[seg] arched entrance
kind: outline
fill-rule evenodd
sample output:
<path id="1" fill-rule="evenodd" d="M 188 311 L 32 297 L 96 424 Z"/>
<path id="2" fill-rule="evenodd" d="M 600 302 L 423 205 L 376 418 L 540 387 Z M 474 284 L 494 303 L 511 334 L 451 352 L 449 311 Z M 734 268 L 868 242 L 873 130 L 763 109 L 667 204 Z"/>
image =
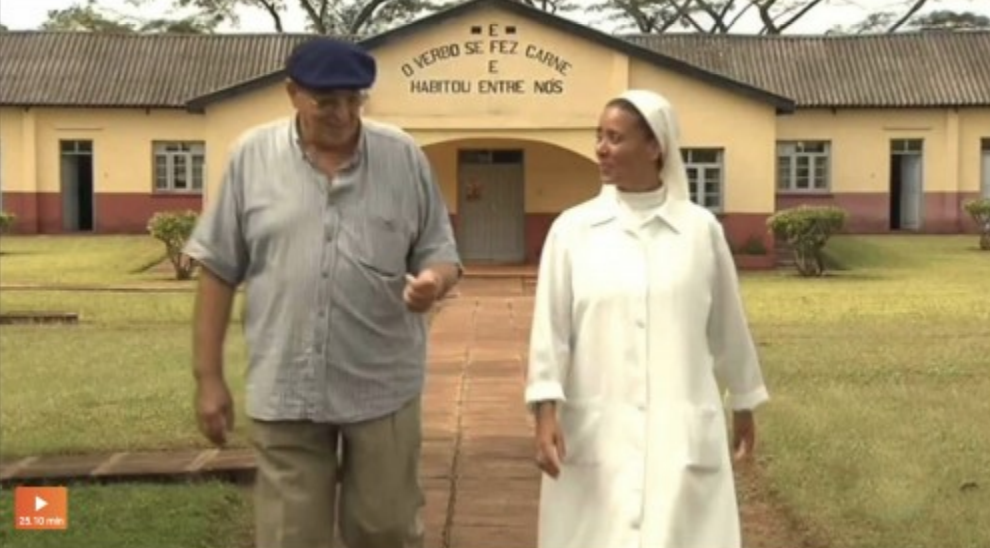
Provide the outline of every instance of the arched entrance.
<path id="1" fill-rule="evenodd" d="M 434 169 L 450 212 L 462 260 L 468 264 L 520 264 L 537 262 L 549 227 L 560 212 L 596 195 L 600 186 L 596 164 L 588 158 L 560 146 L 532 140 L 501 138 L 466 138 L 436 142 L 423 147 Z"/>

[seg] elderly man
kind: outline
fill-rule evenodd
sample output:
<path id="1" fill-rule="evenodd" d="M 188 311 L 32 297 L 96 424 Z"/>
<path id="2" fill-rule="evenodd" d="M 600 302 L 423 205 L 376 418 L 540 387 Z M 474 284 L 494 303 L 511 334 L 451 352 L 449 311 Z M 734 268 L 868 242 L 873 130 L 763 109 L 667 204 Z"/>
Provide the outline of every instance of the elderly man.
<path id="1" fill-rule="evenodd" d="M 223 348 L 236 286 L 246 285 L 245 334 L 249 352 L 246 396 L 258 469 L 256 484 L 256 538 L 258 548 L 331 548 L 336 516 L 341 538 L 350 548 L 393 548 L 421 546 L 423 530 L 418 516 L 424 501 L 417 477 L 421 438 L 420 398 L 425 374 L 427 326 L 423 314 L 459 280 L 461 268 L 446 209 L 427 159 L 411 137 L 396 128 L 362 119 L 361 108 L 376 75 L 376 63 L 369 54 L 346 42 L 322 38 L 303 43 L 287 58 L 287 90 L 296 115 L 252 129 L 235 142 L 215 201 L 200 221 L 184 252 L 203 266 L 195 306 L 194 345 L 195 403 L 200 429 L 214 444 L 223 445 L 233 423 L 232 399 L 223 373 Z"/>

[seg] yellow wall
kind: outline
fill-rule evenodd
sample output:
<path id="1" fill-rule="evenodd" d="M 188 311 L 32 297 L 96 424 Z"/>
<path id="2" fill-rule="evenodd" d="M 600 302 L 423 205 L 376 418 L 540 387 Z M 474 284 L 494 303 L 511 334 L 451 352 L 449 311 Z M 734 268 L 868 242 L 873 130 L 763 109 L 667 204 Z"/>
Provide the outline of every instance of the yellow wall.
<path id="1" fill-rule="evenodd" d="M 205 118 L 177 110 L 109 109 L 16 109 L 4 108 L 0 118 L 3 158 L 4 191 L 60 192 L 60 140 L 92 140 L 94 160 L 94 191 L 102 193 L 151 193 L 153 189 L 153 140 L 203 141 Z"/>
<path id="2" fill-rule="evenodd" d="M 831 140 L 831 192 L 836 193 L 887 193 L 889 189 L 891 139 L 924 139 L 924 192 L 942 192 L 977 191 L 979 187 L 980 160 L 979 139 L 990 134 L 990 108 L 957 111 L 952 109 L 844 109 L 834 112 L 825 109 L 801 111 L 792 116 L 780 117 L 778 121 L 778 140 Z"/>
<path id="3" fill-rule="evenodd" d="M 981 139 L 990 139 L 990 108 L 972 109 L 961 109 L 958 116 L 959 120 L 959 156 L 960 161 L 959 176 L 960 192 L 980 193 L 980 187 L 982 167 Z"/>
<path id="4" fill-rule="evenodd" d="M 36 162 L 26 160 L 35 157 L 31 149 L 35 141 L 30 135 L 33 124 L 28 118 L 33 119 L 33 112 L 27 112 L 23 109 L 4 107 L 0 109 L 0 145 L 2 149 L 0 153 L 0 178 L 4 192 L 35 192 L 34 173 Z"/>
<path id="5" fill-rule="evenodd" d="M 433 166 L 444 197 L 451 213 L 456 213 L 458 202 L 457 171 L 457 151 L 462 148 L 473 149 L 522 149 L 524 154 L 525 213 L 556 213 L 565 208 L 575 205 L 596 195 L 600 189 L 597 166 L 589 160 L 561 147 L 538 142 L 483 138 L 442 142 L 426 146 L 425 151 Z"/>
<path id="6" fill-rule="evenodd" d="M 210 197 L 216 192 L 224 173 L 231 147 L 243 133 L 254 126 L 269 122 L 292 114 L 292 107 L 283 81 L 251 92 L 236 96 L 210 106 L 205 114 L 206 124 L 204 132 L 207 141 L 206 160 L 206 182 L 204 192 L 204 206 L 209 203 Z"/>
<path id="7" fill-rule="evenodd" d="M 600 111 L 609 99 L 629 87 L 646 87 L 667 95 L 678 108 L 684 129 L 684 146 L 724 148 L 725 211 L 767 213 L 774 209 L 774 170 L 775 112 L 771 106 L 697 80 L 630 59 L 623 54 L 506 12 L 486 7 L 372 51 L 378 63 L 379 77 L 365 110 L 366 117 L 399 126 L 411 133 L 422 146 L 430 148 L 438 171 L 451 173 L 443 175 L 445 195 L 452 210 L 456 210 L 456 188 L 452 179 L 456 165 L 455 142 L 491 139 L 527 142 L 527 212 L 556 212 L 579 201 L 597 186 L 597 180 L 569 186 L 569 180 L 591 181 L 592 168 L 574 155 L 594 160 L 594 131 Z M 282 82 L 210 106 L 207 110 L 209 143 L 230 143 L 249 126 L 291 114 Z M 208 194 L 219 184 L 227 146 L 211 146 L 208 151 Z M 519 82 L 518 93 L 493 93 L 494 80 Z M 536 82 L 550 82 L 559 93 L 534 93 Z M 747 131 L 726 131 L 725 119 Z M 472 27 L 480 28 L 481 34 L 471 35 Z M 508 34 L 508 27 L 515 27 L 516 34 Z M 543 61 L 532 58 L 542 52 Z M 455 92 L 469 87 L 470 93 Z"/>
<path id="8" fill-rule="evenodd" d="M 704 84 L 685 76 L 656 68 L 642 61 L 631 61 L 629 87 L 650 89 L 662 94 L 669 99 L 677 111 L 682 133 L 682 148 L 705 147 L 723 148 L 724 185 L 723 190 L 724 211 L 739 213 L 766 213 L 774 211 L 776 115 L 773 107 L 727 90 Z"/>
<path id="9" fill-rule="evenodd" d="M 543 26 L 519 15 L 491 8 L 484 8 L 463 15 L 421 33 L 373 50 L 379 65 L 379 80 L 368 106 L 368 114 L 408 129 L 456 129 L 479 128 L 533 129 L 593 127 L 598 110 L 616 90 L 622 89 L 627 81 L 627 61 L 624 55 L 588 42 L 584 39 Z M 471 27 L 479 27 L 481 34 L 471 34 Z M 539 82 L 545 86 L 543 93 L 536 90 Z M 516 34 L 508 34 L 508 28 L 515 26 Z"/>

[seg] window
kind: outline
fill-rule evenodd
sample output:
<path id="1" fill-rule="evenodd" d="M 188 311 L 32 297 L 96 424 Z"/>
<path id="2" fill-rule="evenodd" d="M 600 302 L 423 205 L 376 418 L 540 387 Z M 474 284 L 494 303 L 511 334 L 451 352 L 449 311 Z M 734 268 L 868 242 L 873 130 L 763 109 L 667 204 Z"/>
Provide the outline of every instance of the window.
<path id="1" fill-rule="evenodd" d="M 723 207 L 722 192 L 724 178 L 723 153 L 722 149 L 706 148 L 697 148 L 693 149 L 683 149 L 682 154 L 685 164 L 688 178 L 691 200 L 702 206 L 715 211 L 721 211 Z"/>
<path id="2" fill-rule="evenodd" d="M 63 155 L 91 155 L 93 151 L 92 148 L 92 141 L 86 140 L 64 140 L 60 142 L 60 150 Z"/>
<path id="3" fill-rule="evenodd" d="M 915 153 L 919 154 L 923 152 L 923 140 L 919 139 L 896 139 L 891 141 L 891 150 L 892 154 L 908 154 Z"/>
<path id="4" fill-rule="evenodd" d="M 982 166 L 981 173 L 982 177 L 981 188 L 981 193 L 983 198 L 990 199 L 990 138 L 983 138 L 981 141 L 981 162 Z"/>
<path id="5" fill-rule="evenodd" d="M 829 175 L 830 151 L 830 143 L 825 141 L 796 141 L 792 142 L 779 142 L 777 148 L 777 185 L 778 191 L 789 192 L 827 192 L 830 187 Z"/>
<path id="6" fill-rule="evenodd" d="M 464 149 L 459 151 L 459 163 L 476 165 L 481 164 L 509 164 L 513 165 L 522 164 L 524 159 L 522 150 L 509 149 L 503 150 L 482 150 Z"/>
<path id="7" fill-rule="evenodd" d="M 154 146 L 154 190 L 158 192 L 201 193 L 203 188 L 205 160 L 205 145 L 201 142 L 155 142 Z"/>

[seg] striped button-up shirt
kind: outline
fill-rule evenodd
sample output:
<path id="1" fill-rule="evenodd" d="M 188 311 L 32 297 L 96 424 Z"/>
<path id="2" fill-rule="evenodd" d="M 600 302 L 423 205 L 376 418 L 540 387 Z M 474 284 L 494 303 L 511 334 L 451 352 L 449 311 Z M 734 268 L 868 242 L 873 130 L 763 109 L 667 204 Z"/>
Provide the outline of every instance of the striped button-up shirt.
<path id="1" fill-rule="evenodd" d="M 231 285 L 245 284 L 244 330 L 248 348 L 247 415 L 260 420 L 307 420 L 344 423 L 379 417 L 394 411 L 421 392 L 425 375 L 427 324 L 424 315 L 408 311 L 402 297 L 407 272 L 414 274 L 434 263 L 460 263 L 446 207 L 426 156 L 411 137 L 395 127 L 364 120 L 356 160 L 330 180 L 306 160 L 294 117 L 249 130 L 234 146 L 218 193 L 200 220 L 184 252 Z"/>

